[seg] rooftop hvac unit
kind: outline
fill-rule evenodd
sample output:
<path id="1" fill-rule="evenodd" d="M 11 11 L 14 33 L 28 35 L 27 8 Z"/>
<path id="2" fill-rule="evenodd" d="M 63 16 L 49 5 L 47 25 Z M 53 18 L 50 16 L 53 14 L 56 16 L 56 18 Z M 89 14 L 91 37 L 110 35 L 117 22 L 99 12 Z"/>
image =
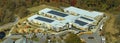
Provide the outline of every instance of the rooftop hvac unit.
<path id="1" fill-rule="evenodd" d="M 70 11 L 66 10 L 67 13 L 70 13 L 68 12 Z"/>
<path id="2" fill-rule="evenodd" d="M 53 18 L 58 18 L 55 16 L 53 16 Z"/>
<path id="3" fill-rule="evenodd" d="M 49 15 L 47 14 L 44 15 L 47 17 L 49 17 Z"/>
<path id="4" fill-rule="evenodd" d="M 53 18 L 51 15 L 47 14 L 46 13 L 46 17 Z"/>
<path id="5" fill-rule="evenodd" d="M 53 16 L 49 15 L 50 18 L 53 18 L 51 17 Z"/>
<path id="6" fill-rule="evenodd" d="M 44 14 L 44 16 L 49 16 L 46 14 Z"/>
<path id="7" fill-rule="evenodd" d="M 61 19 L 64 20 L 64 18 Z"/>
<path id="8" fill-rule="evenodd" d="M 53 18 L 55 17 L 51 15 L 52 19 Z"/>
<path id="9" fill-rule="evenodd" d="M 42 11 L 40 14 L 44 14 Z"/>
<path id="10" fill-rule="evenodd" d="M 59 18 L 59 20 L 62 20 L 62 18 Z"/>
<path id="11" fill-rule="evenodd" d="M 59 16 L 58 18 L 57 16 L 57 20 L 60 20 Z"/>
<path id="12" fill-rule="evenodd" d="M 41 22 L 38 22 L 38 24 L 41 24 Z"/>
<path id="13" fill-rule="evenodd" d="M 64 20 L 64 18 L 59 18 L 59 20 Z"/>
<path id="14" fill-rule="evenodd" d="M 77 14 L 73 12 L 70 13 L 75 16 L 77 15 Z"/>

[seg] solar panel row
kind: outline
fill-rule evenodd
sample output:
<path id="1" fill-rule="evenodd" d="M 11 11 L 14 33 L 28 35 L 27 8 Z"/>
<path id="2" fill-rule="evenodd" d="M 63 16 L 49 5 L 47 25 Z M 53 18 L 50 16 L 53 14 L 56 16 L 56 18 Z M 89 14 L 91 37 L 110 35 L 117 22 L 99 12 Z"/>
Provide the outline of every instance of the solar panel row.
<path id="1" fill-rule="evenodd" d="M 50 23 L 54 21 L 54 20 L 49 19 L 41 17 L 36 17 L 35 19 L 41 20 L 42 21 L 49 22 Z"/>
<path id="2" fill-rule="evenodd" d="M 83 26 L 87 24 L 89 23 L 87 23 L 79 20 L 75 20 L 75 24 L 76 23 L 82 26 Z"/>
<path id="3" fill-rule="evenodd" d="M 94 21 L 90 19 L 85 17 L 81 17 L 79 18 L 85 19 L 89 21 Z"/>
<path id="4" fill-rule="evenodd" d="M 52 10 L 52 11 L 47 12 L 58 16 L 65 17 L 69 15 L 66 14 L 55 11 Z"/>

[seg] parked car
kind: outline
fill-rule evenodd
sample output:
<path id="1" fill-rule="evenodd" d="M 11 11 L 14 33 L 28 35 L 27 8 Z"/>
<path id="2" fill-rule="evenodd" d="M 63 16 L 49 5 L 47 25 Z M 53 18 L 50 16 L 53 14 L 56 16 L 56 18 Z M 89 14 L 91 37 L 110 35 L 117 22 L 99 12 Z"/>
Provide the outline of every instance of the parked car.
<path id="1" fill-rule="evenodd" d="M 102 43 L 105 43 L 106 40 L 104 36 L 101 36 L 102 40 Z"/>

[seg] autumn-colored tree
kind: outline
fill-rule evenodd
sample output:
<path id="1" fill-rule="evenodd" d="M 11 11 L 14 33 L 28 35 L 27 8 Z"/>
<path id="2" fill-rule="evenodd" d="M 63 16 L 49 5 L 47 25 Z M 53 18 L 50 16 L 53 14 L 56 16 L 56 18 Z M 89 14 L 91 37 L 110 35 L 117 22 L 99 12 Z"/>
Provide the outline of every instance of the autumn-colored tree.
<path id="1" fill-rule="evenodd" d="M 26 17 L 29 13 L 29 11 L 25 9 L 27 9 L 27 8 L 23 6 L 19 8 L 14 11 L 18 13 L 15 13 L 21 18 Z"/>
<path id="2" fill-rule="evenodd" d="M 65 37 L 64 41 L 66 42 L 64 43 L 82 43 L 81 38 L 80 40 L 80 36 L 79 38 L 76 34 L 70 33 L 68 33 Z"/>

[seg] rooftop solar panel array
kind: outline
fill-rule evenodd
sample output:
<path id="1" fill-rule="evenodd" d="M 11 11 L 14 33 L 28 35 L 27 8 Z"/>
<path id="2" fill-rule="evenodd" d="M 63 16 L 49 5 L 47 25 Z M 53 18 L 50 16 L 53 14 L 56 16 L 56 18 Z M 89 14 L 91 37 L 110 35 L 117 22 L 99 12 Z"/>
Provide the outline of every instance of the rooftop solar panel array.
<path id="1" fill-rule="evenodd" d="M 94 21 L 90 19 L 85 17 L 80 17 L 80 18 L 90 21 Z"/>
<path id="2" fill-rule="evenodd" d="M 76 23 L 82 26 L 83 26 L 87 24 L 89 23 L 87 23 L 79 20 L 75 20 L 75 24 Z"/>
<path id="3" fill-rule="evenodd" d="M 69 15 L 66 14 L 55 11 L 52 10 L 52 11 L 47 12 L 58 16 L 65 17 Z"/>
<path id="4" fill-rule="evenodd" d="M 54 21 L 54 20 L 49 19 L 41 17 L 36 17 L 35 19 L 41 20 L 42 21 L 49 22 L 50 23 Z"/>

